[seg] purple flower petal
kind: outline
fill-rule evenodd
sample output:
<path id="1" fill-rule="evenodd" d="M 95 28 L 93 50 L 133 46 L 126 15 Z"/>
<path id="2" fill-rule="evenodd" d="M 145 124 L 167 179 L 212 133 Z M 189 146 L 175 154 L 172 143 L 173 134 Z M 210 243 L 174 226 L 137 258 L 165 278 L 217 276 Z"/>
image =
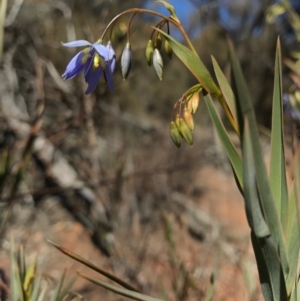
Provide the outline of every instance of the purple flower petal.
<path id="1" fill-rule="evenodd" d="M 104 76 L 110 90 L 112 92 L 114 91 L 113 76 L 111 68 L 110 62 L 106 62 L 106 68 L 104 72 Z"/>
<path id="2" fill-rule="evenodd" d="M 102 68 L 100 67 L 99 67 L 95 69 L 94 70 L 93 66 L 89 66 L 91 67 L 87 70 L 86 76 L 85 74 L 85 79 L 88 84 L 88 87 L 85 93 L 86 95 L 91 93 L 96 87 L 100 79 L 103 72 Z"/>
<path id="3" fill-rule="evenodd" d="M 94 46 L 91 43 L 85 40 L 78 40 L 76 41 L 69 42 L 65 43 L 63 43 L 61 44 L 65 47 L 71 47 L 69 48 L 75 47 L 90 46 Z"/>
<path id="4" fill-rule="evenodd" d="M 109 42 L 106 47 L 107 47 L 109 54 L 108 61 L 110 61 L 110 68 L 112 73 L 114 72 L 116 65 L 116 57 L 115 52 L 112 46 L 111 42 Z"/>
<path id="5" fill-rule="evenodd" d="M 107 48 L 101 44 L 93 44 L 92 46 L 105 61 L 107 61 L 109 56 L 109 52 Z"/>
<path id="6" fill-rule="evenodd" d="M 84 56 L 81 51 L 74 56 L 67 66 L 66 69 L 65 73 L 61 76 L 66 80 L 70 79 L 74 77 L 78 74 L 85 69 L 85 64 L 82 64 L 82 60 Z"/>

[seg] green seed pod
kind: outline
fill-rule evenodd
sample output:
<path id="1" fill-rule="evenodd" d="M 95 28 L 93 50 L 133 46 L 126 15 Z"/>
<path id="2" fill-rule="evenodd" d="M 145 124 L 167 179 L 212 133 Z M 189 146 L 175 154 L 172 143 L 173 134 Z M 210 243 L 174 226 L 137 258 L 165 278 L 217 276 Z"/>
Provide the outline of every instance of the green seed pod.
<path id="1" fill-rule="evenodd" d="M 156 48 L 154 49 L 153 58 L 153 65 L 156 72 L 160 80 L 162 80 L 163 72 L 163 61 L 160 53 L 158 49 Z"/>
<path id="2" fill-rule="evenodd" d="M 122 54 L 121 61 L 121 67 L 123 79 L 126 79 L 128 76 L 130 71 L 131 65 L 132 56 L 131 45 L 129 42 L 127 42 Z"/>
<path id="3" fill-rule="evenodd" d="M 171 58 L 172 60 L 172 57 L 173 51 L 171 46 L 169 42 L 167 41 L 169 40 L 165 40 L 164 47 L 166 53 L 170 60 Z"/>
<path id="4" fill-rule="evenodd" d="M 192 114 L 189 112 L 187 108 L 185 108 L 184 111 L 184 119 L 187 125 L 192 132 L 194 129 L 194 122 Z"/>
<path id="5" fill-rule="evenodd" d="M 200 97 L 199 92 L 195 92 L 197 93 L 194 93 L 190 100 L 192 108 L 192 113 L 196 113 L 196 112 L 198 109 L 200 101 Z"/>
<path id="6" fill-rule="evenodd" d="M 180 124 L 180 130 L 183 137 L 189 145 L 193 145 L 193 139 L 191 131 L 184 120 L 181 117 L 179 122 Z"/>
<path id="7" fill-rule="evenodd" d="M 156 37 L 155 43 L 155 47 L 159 49 L 161 48 L 162 42 L 162 37 L 161 33 L 158 33 Z"/>
<path id="8" fill-rule="evenodd" d="M 145 56 L 146 54 L 146 57 L 147 63 L 149 67 L 152 66 L 153 58 L 153 51 L 154 53 L 153 43 L 151 39 L 150 39 L 147 44 L 146 51 Z"/>
<path id="9" fill-rule="evenodd" d="M 172 139 L 172 140 L 177 147 L 180 148 L 181 144 L 181 136 L 176 125 L 174 121 L 173 120 L 170 124 L 170 128 L 169 129 L 170 135 Z"/>

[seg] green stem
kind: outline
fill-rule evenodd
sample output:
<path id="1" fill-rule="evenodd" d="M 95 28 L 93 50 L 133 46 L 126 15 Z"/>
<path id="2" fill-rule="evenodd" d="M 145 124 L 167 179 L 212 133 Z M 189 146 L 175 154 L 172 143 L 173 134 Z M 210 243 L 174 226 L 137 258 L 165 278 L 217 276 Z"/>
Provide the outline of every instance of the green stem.
<path id="1" fill-rule="evenodd" d="M 166 21 L 171 23 L 180 30 L 181 34 L 182 34 L 191 50 L 197 55 L 197 53 L 190 39 L 187 34 L 182 25 L 173 19 L 165 16 L 165 15 L 159 13 L 148 9 L 137 8 L 133 8 L 124 11 L 112 19 L 105 29 L 100 39 L 103 39 L 107 32 L 110 27 L 113 26 L 120 17 L 129 13 L 134 13 L 135 15 L 139 14 L 144 13 L 156 16 L 166 20 Z"/>

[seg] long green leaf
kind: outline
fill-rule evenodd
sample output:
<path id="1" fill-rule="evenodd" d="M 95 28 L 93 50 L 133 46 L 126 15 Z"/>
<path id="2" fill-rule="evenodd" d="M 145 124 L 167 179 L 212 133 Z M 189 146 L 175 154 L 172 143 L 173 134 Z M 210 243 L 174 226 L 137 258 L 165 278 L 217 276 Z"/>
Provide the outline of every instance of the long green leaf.
<path id="1" fill-rule="evenodd" d="M 37 301 L 39 293 L 41 287 L 42 275 L 39 275 L 36 279 L 35 277 L 34 287 L 33 291 L 30 297 L 30 301 Z"/>
<path id="2" fill-rule="evenodd" d="M 253 231 L 251 236 L 256 258 L 257 264 L 259 270 L 260 280 L 262 284 L 263 291 L 266 301 L 288 301 L 287 295 L 283 273 L 279 257 L 278 258 L 277 248 L 271 235 L 263 238 L 259 238 L 255 237 Z"/>
<path id="3" fill-rule="evenodd" d="M 295 185 L 293 185 L 291 189 L 289 197 L 288 214 L 288 229 L 287 244 L 288 256 L 290 265 L 290 269 L 288 275 L 286 279 L 286 285 L 288 294 L 290 294 L 292 290 L 295 286 L 295 279 L 297 279 L 298 263 L 300 244 L 300 234 L 298 225 L 297 214 L 296 200 L 295 191 Z"/>
<path id="4" fill-rule="evenodd" d="M 216 130 L 221 141 L 224 147 L 231 164 L 236 178 L 239 186 L 242 190 L 243 185 L 242 178 L 242 160 L 240 155 L 231 141 L 218 113 L 212 100 L 211 96 L 207 94 L 204 98 L 208 111 L 213 122 Z"/>
<path id="5" fill-rule="evenodd" d="M 23 289 L 21 281 L 21 277 L 19 269 L 18 269 L 13 240 L 11 240 L 10 260 L 11 274 L 11 282 L 10 286 L 11 290 L 11 300 L 14 301 L 24 301 Z"/>
<path id="6" fill-rule="evenodd" d="M 275 202 L 277 210 L 281 220 L 283 231 L 286 235 L 288 219 L 288 197 L 286 177 L 283 131 L 282 92 L 282 75 L 280 42 L 278 38 L 276 53 L 275 66 L 273 101 L 272 123 L 271 142 L 270 177 L 270 186 Z"/>
<path id="7" fill-rule="evenodd" d="M 237 115 L 236 103 L 233 91 L 228 82 L 226 78 L 219 65 L 213 56 L 212 57 L 212 61 L 216 77 L 219 84 L 224 97 L 232 115 L 235 122 L 238 122 Z"/>
<path id="8" fill-rule="evenodd" d="M 199 56 L 194 53 L 188 48 L 177 41 L 172 37 L 165 32 L 157 28 L 154 28 L 158 31 L 167 39 L 171 46 L 174 52 L 178 57 L 186 66 L 192 73 L 207 92 L 213 95 L 218 96 L 222 95 L 219 89 L 214 82 L 209 72 L 199 57 Z"/>
<path id="9" fill-rule="evenodd" d="M 61 252 L 66 255 L 70 257 L 88 267 L 101 274 L 117 283 L 122 286 L 128 289 L 133 291 L 137 291 L 135 288 L 121 279 L 107 272 L 96 266 L 87 260 L 76 254 L 66 249 L 61 247 L 54 243 L 49 240 L 48 240 L 51 244 Z"/>
<path id="10" fill-rule="evenodd" d="M 229 40 L 229 54 L 232 70 L 232 84 L 238 103 L 238 107 L 237 107 L 240 131 L 240 133 L 243 133 L 244 122 L 244 118 L 247 117 L 249 124 L 249 128 L 253 150 L 255 154 L 254 159 L 256 174 L 256 180 L 261 203 L 266 221 L 269 227 L 271 234 L 274 239 L 277 246 L 285 275 L 287 275 L 289 269 L 286 246 L 284 240 L 283 232 L 278 214 L 275 206 L 275 202 L 272 194 L 266 169 L 265 165 L 259 140 L 259 136 L 255 118 L 253 106 L 250 99 L 248 91 L 241 68 L 238 61 L 232 42 Z"/>
<path id="11" fill-rule="evenodd" d="M 257 190 L 255 166 L 254 161 L 254 155 L 251 143 L 251 139 L 249 125 L 247 118 L 245 118 L 244 132 L 243 137 L 243 143 L 242 145 L 244 158 L 243 159 L 243 175 L 244 193 L 245 205 L 246 213 L 249 225 L 252 230 L 257 238 L 262 238 L 270 235 L 270 232 L 268 226 L 265 221 L 260 204 L 259 198 Z"/>
<path id="12" fill-rule="evenodd" d="M 52 295 L 50 299 L 50 301 L 58 301 L 60 300 L 59 297 L 63 284 L 65 278 L 66 272 L 66 270 L 64 270 L 60 278 Z"/>
<path id="13" fill-rule="evenodd" d="M 273 291 L 271 286 L 271 282 L 267 265 L 260 245 L 258 240 L 255 236 L 252 230 L 251 233 L 251 239 L 256 260 L 258 270 L 259 274 L 259 278 L 261 286 L 265 301 L 274 301 L 273 295 Z"/>
<path id="14" fill-rule="evenodd" d="M 140 301 L 163 301 L 160 299 L 155 298 L 139 293 L 120 287 L 115 286 L 102 281 L 98 279 L 94 279 L 89 277 L 89 276 L 79 273 L 78 273 L 80 276 L 96 284 L 109 290 L 113 292 L 132 299 Z"/>

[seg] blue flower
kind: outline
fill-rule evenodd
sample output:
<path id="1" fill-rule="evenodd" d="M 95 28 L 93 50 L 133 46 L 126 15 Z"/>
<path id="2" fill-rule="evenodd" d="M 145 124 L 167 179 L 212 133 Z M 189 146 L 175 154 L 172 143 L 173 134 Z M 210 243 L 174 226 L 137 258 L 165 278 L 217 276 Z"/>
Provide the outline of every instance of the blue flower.
<path id="1" fill-rule="evenodd" d="M 88 87 L 85 94 L 90 94 L 96 87 L 103 73 L 103 75 L 111 91 L 115 90 L 114 89 L 113 80 L 113 72 L 115 68 L 116 63 L 116 59 L 115 52 L 110 42 L 108 44 L 106 47 L 98 42 L 93 44 L 87 41 L 83 40 L 79 40 L 67 43 L 63 43 L 63 46 L 68 47 L 79 47 L 88 46 L 74 56 L 67 66 L 65 73 L 61 76 L 67 80 L 72 78 L 79 74 L 79 73 L 84 72 L 84 78 L 88 85 Z"/>

